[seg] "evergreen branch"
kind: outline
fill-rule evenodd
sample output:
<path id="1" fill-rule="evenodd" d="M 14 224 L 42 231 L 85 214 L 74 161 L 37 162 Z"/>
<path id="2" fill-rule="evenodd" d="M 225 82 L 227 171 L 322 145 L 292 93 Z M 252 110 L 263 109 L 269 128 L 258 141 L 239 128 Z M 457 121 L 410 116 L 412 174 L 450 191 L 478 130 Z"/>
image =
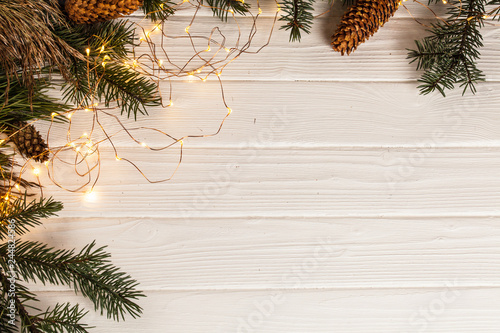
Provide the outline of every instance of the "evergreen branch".
<path id="1" fill-rule="evenodd" d="M 170 16 L 174 14 L 175 10 L 175 3 L 168 0 L 144 0 L 143 2 L 142 9 L 146 17 L 150 18 L 154 22 L 167 20 L 166 19 Z"/>
<path id="2" fill-rule="evenodd" d="M 14 220 L 16 229 L 15 230 L 17 235 L 22 235 L 28 232 L 29 229 L 41 224 L 40 219 L 53 216 L 63 208 L 62 203 L 55 201 L 51 198 L 47 199 L 42 198 L 28 202 L 26 193 L 22 198 L 19 198 L 11 202 L 2 200 L 0 203 L 0 218 L 1 222 L 0 229 L 0 239 L 4 239 L 7 238 L 8 231 L 7 226 L 10 220 Z"/>
<path id="3" fill-rule="evenodd" d="M 16 243 L 16 264 L 17 270 L 22 278 L 27 281 L 39 281 L 43 283 L 62 284 L 72 286 L 76 292 L 80 291 L 82 295 L 90 299 L 94 304 L 95 310 L 100 309 L 101 316 L 106 311 L 107 317 L 116 320 L 124 319 L 126 312 L 135 318 L 142 314 L 142 308 L 134 302 L 140 297 L 145 297 L 142 293 L 136 289 L 138 283 L 129 276 L 111 264 L 109 260 L 110 254 L 104 251 L 104 247 L 95 249 L 95 241 L 86 246 L 78 253 L 73 250 L 56 250 L 38 242 L 25 241 Z M 0 255 L 6 254 L 7 249 L 5 245 L 0 247 Z"/>
<path id="4" fill-rule="evenodd" d="M 9 80 L 8 76 L 4 73 L 0 72 L 0 127 L 4 126 L 15 127 L 18 122 L 27 121 L 34 119 L 51 119 L 53 113 L 60 114 L 69 110 L 69 106 L 64 104 L 59 103 L 45 94 L 49 86 L 44 80 L 35 80 L 34 90 L 31 92 L 17 80 Z M 56 117 L 54 121 L 64 121 L 64 117 Z"/>
<path id="5" fill-rule="evenodd" d="M 89 333 L 88 328 L 93 328 L 85 324 L 79 323 L 88 312 L 80 308 L 78 304 L 73 306 L 68 303 L 62 304 L 57 303 L 53 309 L 48 308 L 44 313 L 37 314 L 31 324 L 40 332 L 49 333 Z"/>
<path id="6" fill-rule="evenodd" d="M 300 41 L 301 37 L 301 32 L 310 33 L 313 17 L 314 19 L 313 12 L 312 14 L 313 8 L 314 0 L 284 0 L 281 4 L 283 12 L 286 13 L 278 20 L 287 22 L 286 24 L 280 27 L 279 29 L 290 30 L 290 36 L 289 40 L 292 42 L 296 41 Z"/>
<path id="7" fill-rule="evenodd" d="M 223 21 L 227 21 L 228 15 L 232 12 L 237 14 L 246 15 L 249 11 L 250 5 L 243 0 L 207 0 L 207 4 L 211 7 L 214 16 L 216 16 Z"/>
<path id="8" fill-rule="evenodd" d="M 132 113 L 136 119 L 138 113 L 147 114 L 147 107 L 161 105 L 161 99 L 158 93 L 157 83 L 122 63 L 129 56 L 130 48 L 134 44 L 135 29 L 127 20 L 121 21 L 110 21 L 90 27 L 81 27 L 60 29 L 57 33 L 66 41 L 76 49 L 83 53 L 89 48 L 88 60 L 93 67 L 89 70 L 87 62 L 75 60 L 71 69 L 72 77 L 63 87 L 63 97 L 66 102 L 71 101 L 81 106 L 90 105 L 94 100 L 103 101 L 108 108 L 115 101 L 121 107 L 122 113 L 126 113 L 130 117 Z"/>
<path id="9" fill-rule="evenodd" d="M 422 94 L 427 94 L 437 90 L 445 97 L 445 89 L 452 90 L 457 83 L 463 88 L 463 94 L 468 90 L 475 94 L 475 83 L 484 80 L 482 72 L 477 68 L 476 63 L 480 55 L 478 49 L 483 46 L 482 37 L 479 30 L 484 24 L 483 20 L 485 0 L 469 0 L 465 1 L 453 0 L 448 13 L 449 17 L 445 23 L 441 22 L 432 25 L 430 31 L 432 35 L 425 38 L 421 41 L 416 41 L 416 50 L 409 50 L 408 58 L 412 59 L 410 63 L 416 62 L 418 70 L 425 70 L 419 81 L 423 83 L 419 87 Z"/>

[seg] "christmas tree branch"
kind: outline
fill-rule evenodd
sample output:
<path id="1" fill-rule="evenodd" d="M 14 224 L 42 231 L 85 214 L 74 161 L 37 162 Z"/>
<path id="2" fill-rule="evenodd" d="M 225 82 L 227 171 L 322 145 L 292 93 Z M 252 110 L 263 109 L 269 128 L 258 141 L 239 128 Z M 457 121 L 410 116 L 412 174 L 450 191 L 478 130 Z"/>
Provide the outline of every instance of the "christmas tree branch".
<path id="1" fill-rule="evenodd" d="M 9 220 L 15 220 L 16 234 L 21 235 L 28 233 L 29 229 L 41 224 L 40 219 L 50 217 L 56 215 L 56 212 L 60 211 L 63 207 L 62 203 L 55 201 L 51 198 L 47 199 L 42 198 L 28 202 L 26 193 L 22 198 L 15 199 L 14 201 L 4 201 L 0 202 L 0 219 L 2 222 L 0 225 L 0 239 L 4 239 L 7 237 L 8 231 L 7 225 Z"/>
<path id="2" fill-rule="evenodd" d="M 300 41 L 301 37 L 301 31 L 309 34 L 311 29 L 312 21 L 314 17 L 312 12 L 314 8 L 313 9 L 314 0 L 284 0 L 281 4 L 284 15 L 278 20 L 288 22 L 279 29 L 290 30 L 290 41 Z"/>
<path id="3" fill-rule="evenodd" d="M 476 63 L 480 55 L 478 49 L 483 46 L 482 37 L 479 30 L 484 25 L 485 7 L 485 0 L 469 0 L 465 1 L 453 0 L 449 12 L 449 16 L 445 23 L 439 22 L 433 25 L 430 31 L 432 35 L 425 38 L 421 41 L 416 41 L 416 50 L 409 50 L 408 58 L 412 59 L 410 63 L 417 62 L 417 70 L 424 70 L 424 73 L 418 81 L 422 83 L 419 87 L 422 94 L 427 94 L 437 89 L 444 97 L 446 88 L 452 90 L 455 84 L 459 84 L 463 89 L 464 94 L 468 89 L 475 93 L 475 83 L 483 80 L 483 74 L 477 67 Z"/>
<path id="4" fill-rule="evenodd" d="M 142 7 L 144 14 L 154 22 L 162 21 L 166 20 L 169 16 L 173 15 L 175 11 L 175 3 L 168 0 L 144 0 Z"/>
<path id="5" fill-rule="evenodd" d="M 129 314 L 134 318 L 142 314 L 142 308 L 134 301 L 145 295 L 135 289 L 138 283 L 130 277 L 111 264 L 109 260 L 110 254 L 104 251 L 104 247 L 95 249 L 95 242 L 86 246 L 78 253 L 73 250 L 55 250 L 42 243 L 25 241 L 17 243 L 16 250 L 16 263 L 19 274 L 25 280 L 59 285 L 63 284 L 71 286 L 93 302 L 96 310 L 100 309 L 102 315 L 105 311 L 108 317 L 115 320 L 124 319 L 125 314 Z M 0 254 L 6 253 L 7 248 L 3 245 L 0 249 Z"/>
<path id="6" fill-rule="evenodd" d="M 235 13 L 245 15 L 249 12 L 250 5 L 242 0 L 207 0 L 207 4 L 211 7 L 214 16 L 216 16 L 223 21 L 227 21 L 229 13 Z"/>

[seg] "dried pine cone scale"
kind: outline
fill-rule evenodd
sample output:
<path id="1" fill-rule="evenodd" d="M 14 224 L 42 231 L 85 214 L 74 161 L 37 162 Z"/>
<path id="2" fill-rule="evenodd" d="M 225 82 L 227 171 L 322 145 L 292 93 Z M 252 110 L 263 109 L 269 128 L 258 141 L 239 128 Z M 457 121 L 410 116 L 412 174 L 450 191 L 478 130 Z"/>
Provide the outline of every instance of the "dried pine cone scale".
<path id="1" fill-rule="evenodd" d="M 18 129 L 14 130 L 12 134 L 10 139 L 16 146 L 18 150 L 23 156 L 27 158 L 31 158 L 37 162 L 44 162 L 48 160 L 49 155 L 49 151 L 47 145 L 44 140 L 34 126 L 25 122 L 21 122 L 16 125 Z"/>
<path id="2" fill-rule="evenodd" d="M 69 17 L 73 22 L 81 24 L 87 23 L 92 23 L 106 21 L 118 18 L 124 15 L 130 14 L 138 9 L 138 7 L 142 5 L 143 0 L 66 0 L 65 9 Z"/>
<path id="3" fill-rule="evenodd" d="M 358 47 L 362 43 L 368 39 L 382 26 L 392 17 L 399 6 L 401 0 L 358 0 L 356 4 L 352 6 L 343 16 L 335 34 L 332 37 L 332 48 L 343 55 L 347 53 L 348 55 Z"/>

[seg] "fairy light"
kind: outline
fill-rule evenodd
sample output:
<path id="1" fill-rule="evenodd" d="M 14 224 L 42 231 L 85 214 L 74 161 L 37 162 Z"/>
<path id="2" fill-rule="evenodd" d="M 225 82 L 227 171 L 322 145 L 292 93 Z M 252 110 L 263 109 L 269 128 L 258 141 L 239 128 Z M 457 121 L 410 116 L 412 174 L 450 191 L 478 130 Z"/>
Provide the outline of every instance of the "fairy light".
<path id="1" fill-rule="evenodd" d="M 280 12 L 281 11 L 281 7 L 279 3 L 277 3 L 277 12 Z"/>
<path id="2" fill-rule="evenodd" d="M 90 202 L 95 202 L 97 198 L 97 196 L 94 190 L 92 189 L 86 192 L 84 196 L 85 201 Z"/>
<path id="3" fill-rule="evenodd" d="M 51 117 L 52 119 L 58 115 L 57 113 L 53 112 L 52 114 L 51 112 Z"/>
<path id="4" fill-rule="evenodd" d="M 38 168 L 33 168 L 32 171 L 35 176 L 39 176 L 40 174 L 40 169 Z"/>
<path id="5" fill-rule="evenodd" d="M 165 27 L 162 25 L 170 22 L 162 22 L 149 29 L 144 29 L 138 22 L 137 25 L 143 33 L 139 35 L 141 42 L 146 40 L 148 48 L 147 53 L 136 52 L 145 46 L 132 45 L 133 57 L 116 62 L 128 68 L 135 68 L 140 67 L 141 74 L 147 75 L 159 83 L 167 81 L 174 77 L 184 77 L 190 80 L 199 79 L 204 83 L 213 74 L 220 78 L 226 65 L 239 57 L 242 53 L 253 52 L 245 45 L 250 45 L 254 35 L 249 35 L 248 40 L 239 41 L 242 36 L 246 39 L 246 34 L 238 29 L 237 39 L 234 46 L 230 44 L 225 45 L 226 38 L 221 41 L 212 36 L 195 36 L 205 38 L 210 42 L 201 52 L 211 52 L 211 45 L 217 45 L 213 57 L 201 58 L 203 62 L 193 69 L 189 60 L 184 64 L 177 64 L 163 47 L 164 39 L 180 37 L 188 39 L 193 42 L 194 37 L 190 33 L 190 29 L 195 17 L 184 30 L 188 35 L 182 35 L 182 27 L 179 36 L 168 36 L 162 33 Z M 114 131 L 107 131 L 99 120 L 103 114 L 112 115 L 110 111 L 119 107 L 115 105 L 98 108 L 98 102 L 92 105 L 80 107 L 65 113 L 52 113 L 52 118 L 61 115 L 69 119 L 80 120 L 80 117 L 73 117 L 78 112 L 93 112 L 88 118 L 92 117 L 92 122 L 87 128 L 92 137 L 95 129 L 105 131 L 105 135 L 93 142 L 85 131 L 77 140 L 72 140 L 72 124 L 68 122 L 67 142 L 61 146 L 60 152 L 64 152 L 76 154 L 76 159 L 65 160 L 65 155 L 57 157 L 57 149 L 53 150 L 51 160 L 44 163 L 47 168 L 58 160 L 74 166 L 75 172 L 79 177 L 86 177 L 92 173 L 92 178 L 98 178 L 100 173 L 100 159 L 103 152 L 99 150 L 99 146 L 105 142 L 113 143 L 114 134 L 106 135 Z M 151 180 L 131 161 L 126 158 L 122 159 L 115 151 L 115 160 L 132 164 L 148 182 L 167 181 L 174 175 L 181 161 L 182 154 L 183 140 L 177 140 L 181 150 L 178 164 L 170 177 L 159 180 Z M 126 131 L 132 140 L 141 146 L 154 151 L 168 149 L 172 144 L 159 148 L 151 148 L 144 142 L 135 138 L 133 133 L 135 129 L 127 128 L 119 119 L 114 118 L 121 127 L 119 131 Z M 107 54 L 101 54 L 105 57 L 96 58 L 87 68 L 89 72 L 97 66 L 110 67 L 106 64 L 112 61 Z M 86 192 L 80 189 L 70 189 L 85 193 L 85 200 L 94 201 L 97 195 L 93 192 L 94 184 L 90 179 L 82 189 L 91 189 Z M 185 139 L 191 137 L 205 137 L 217 135 L 222 127 L 226 117 L 232 113 L 232 109 L 227 107 L 227 115 L 221 121 L 217 130 L 210 134 L 181 136 Z M 100 78 L 97 78 L 89 83 L 89 92 L 87 97 L 91 100 L 96 100 L 96 90 L 99 85 Z M 150 38 L 154 36 L 154 32 L 160 32 L 158 38 L 162 44 L 161 50 L 162 58 L 160 60 L 159 44 L 155 44 Z M 95 53 L 100 50 L 99 54 L 105 52 L 110 47 L 107 43 L 96 48 Z M 200 3 L 188 0 L 182 0 L 183 4 L 187 2 L 198 9 L 204 6 Z M 167 103 L 161 103 L 165 107 L 173 107 L 172 89 Z M 169 138 L 173 139 L 171 135 L 158 129 L 148 128 Z M 54 178 L 54 173 L 52 169 L 47 174 L 51 180 L 62 187 Z M 257 30 L 257 17 L 252 14 L 253 24 L 253 29 Z M 227 8 L 226 13 L 231 13 L 236 22 L 234 9 Z M 226 54 L 222 58 L 216 57 L 223 49 Z M 87 165 L 88 171 L 83 173 L 80 167 Z M 200 77 L 198 74 L 202 73 L 205 67 L 211 68 Z M 223 91 L 222 95 L 223 105 L 227 105 Z M 90 48 L 86 48 L 86 55 L 90 57 Z M 258 5 L 258 13 L 262 15 L 263 11 Z M 277 13 L 281 10 L 282 6 L 278 4 Z M 246 0 L 236 0 L 244 4 Z M 149 64 L 158 64 L 160 70 L 155 66 Z M 216 80 L 219 84 L 223 85 L 221 80 Z M 272 32 L 274 25 L 268 30 Z M 198 55 L 201 51 L 194 50 Z M 164 5 L 158 6 L 163 9 Z M 33 172 L 38 174 L 39 170 Z M 211 44 L 213 39 L 215 44 Z M 144 140 L 148 140 L 147 136 Z"/>
<path id="6" fill-rule="evenodd" d="M 16 183 L 14 186 L 19 192 L 20 188 L 19 184 Z"/>

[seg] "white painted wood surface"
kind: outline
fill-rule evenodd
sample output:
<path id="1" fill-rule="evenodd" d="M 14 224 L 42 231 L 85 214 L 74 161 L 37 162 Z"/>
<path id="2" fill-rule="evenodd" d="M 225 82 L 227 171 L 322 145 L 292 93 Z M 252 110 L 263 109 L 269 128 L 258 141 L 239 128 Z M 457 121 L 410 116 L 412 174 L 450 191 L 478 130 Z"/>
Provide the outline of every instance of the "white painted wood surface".
<path id="1" fill-rule="evenodd" d="M 311 34 L 299 44 L 289 44 L 286 32 L 275 30 L 271 44 L 257 55 L 244 55 L 225 69 L 222 81 L 233 112 L 218 137 L 186 140 L 183 164 L 173 181 L 150 185 L 128 165 L 116 162 L 110 148 L 103 147 L 103 174 L 96 189 L 97 201 L 85 202 L 80 194 L 71 194 L 47 183 L 45 192 L 66 203 L 64 211 L 28 236 L 59 247 L 81 247 L 94 239 L 109 246 L 114 262 L 139 280 L 148 297 L 140 302 L 145 311 L 141 319 L 115 323 L 91 312 L 86 320 L 97 326 L 95 332 L 244 333 L 399 332 L 500 332 L 500 117 L 500 67 L 498 62 L 500 29 L 487 26 L 481 62 L 488 82 L 479 85 L 476 96 L 454 91 L 445 99 L 438 95 L 420 96 L 416 88 L 419 74 L 407 62 L 405 49 L 426 32 L 403 8 L 388 24 L 349 58 L 331 52 L 326 37 L 333 31 L 338 12 L 318 19 Z M 138 118 L 141 126 L 155 125 L 175 135 L 212 133 L 225 113 L 216 81 L 200 82 L 175 81 L 173 109 L 150 109 L 150 116 Z M 116 137 L 119 155 L 133 159 L 155 180 L 175 169 L 177 150 L 154 154 L 132 145 L 125 138 Z M 92 306 L 65 288 L 36 286 L 46 304 L 69 300 Z M 219 23 L 204 11 L 193 31 L 208 31 Z M 189 16 L 181 12 L 171 22 L 172 29 L 184 29 Z M 264 4 L 263 30 L 271 25 L 273 5 Z M 407 6 L 416 17 L 429 20 L 429 14 L 415 3 Z M 66 131 L 61 127 L 52 134 L 53 143 L 62 142 Z M 180 47 L 172 51 L 181 58 L 192 50 Z M 74 121 L 75 131 L 86 131 L 85 121 Z M 149 137 L 149 146 L 161 145 L 159 138 Z M 70 173 L 61 169 L 60 175 L 71 180 Z"/>

